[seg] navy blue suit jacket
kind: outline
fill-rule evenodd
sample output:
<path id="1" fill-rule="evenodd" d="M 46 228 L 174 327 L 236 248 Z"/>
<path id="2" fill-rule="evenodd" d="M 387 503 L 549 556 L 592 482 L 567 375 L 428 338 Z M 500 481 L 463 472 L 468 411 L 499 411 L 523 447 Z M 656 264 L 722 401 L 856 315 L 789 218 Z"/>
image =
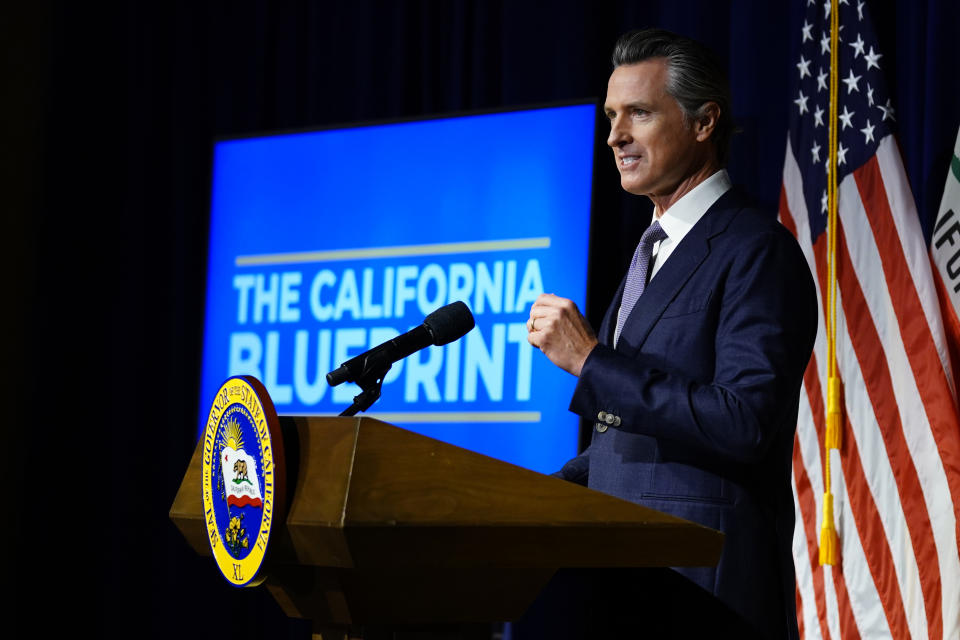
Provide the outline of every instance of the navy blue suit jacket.
<path id="1" fill-rule="evenodd" d="M 816 334 L 816 297 L 810 272 L 795 239 L 771 214 L 751 208 L 734 190 L 727 191 L 690 230 L 653 278 L 625 323 L 616 348 L 611 347 L 623 284 L 607 312 L 597 338 L 601 341 L 585 361 L 570 407 L 572 411 L 596 422 L 591 445 L 558 474 L 570 481 L 714 528 L 726 533 L 722 556 L 717 568 L 681 568 L 677 570 L 713 594 L 766 637 L 797 637 L 794 574 L 791 550 L 794 514 L 790 475 L 801 381 Z M 597 420 L 601 412 L 619 419 L 615 426 Z"/>

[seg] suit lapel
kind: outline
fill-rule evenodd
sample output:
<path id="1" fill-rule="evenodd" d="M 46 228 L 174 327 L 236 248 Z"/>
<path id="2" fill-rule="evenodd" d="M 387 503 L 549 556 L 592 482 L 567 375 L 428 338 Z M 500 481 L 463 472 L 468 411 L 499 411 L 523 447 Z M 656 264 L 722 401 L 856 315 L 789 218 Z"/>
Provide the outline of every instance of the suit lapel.
<path id="1" fill-rule="evenodd" d="M 622 279 L 618 289 L 611 303 L 608 307 L 598 333 L 598 339 L 603 345 L 613 346 L 614 331 L 616 326 L 617 315 L 625 286 L 626 278 L 626 274 Z"/>
<path id="2" fill-rule="evenodd" d="M 696 271 L 710 253 L 710 239 L 723 232 L 740 207 L 734 204 L 738 199 L 732 188 L 718 199 L 683 239 L 647 286 L 626 321 L 616 349 L 630 355 L 642 346 L 652 328 L 671 301 L 675 299 L 685 284 Z M 615 326 L 615 322 L 608 322 L 610 316 L 615 319 L 617 311 L 609 312 L 604 322 Z M 624 286 L 622 282 L 616 299 L 618 308 Z M 612 335 L 608 344 L 612 344 Z"/>

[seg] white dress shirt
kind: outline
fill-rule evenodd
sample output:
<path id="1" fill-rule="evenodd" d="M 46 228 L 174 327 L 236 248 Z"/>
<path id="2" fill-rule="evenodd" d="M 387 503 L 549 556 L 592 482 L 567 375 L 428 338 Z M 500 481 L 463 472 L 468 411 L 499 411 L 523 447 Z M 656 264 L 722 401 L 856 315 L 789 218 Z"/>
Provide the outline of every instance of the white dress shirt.
<path id="1" fill-rule="evenodd" d="M 652 258 L 654 265 L 649 277 L 651 281 L 676 247 L 713 204 L 732 186 L 727 171 L 720 169 L 681 198 L 657 218 L 656 211 L 653 218 L 658 220 L 668 237 L 662 241 L 654 244 Z"/>
<path id="2" fill-rule="evenodd" d="M 731 188 L 732 185 L 726 170 L 720 169 L 683 196 L 667 210 L 658 216 L 656 210 L 654 216 L 668 237 L 654 244 L 652 251 L 653 267 L 648 278 L 652 280 L 677 246 L 685 236 L 719 198 Z"/>

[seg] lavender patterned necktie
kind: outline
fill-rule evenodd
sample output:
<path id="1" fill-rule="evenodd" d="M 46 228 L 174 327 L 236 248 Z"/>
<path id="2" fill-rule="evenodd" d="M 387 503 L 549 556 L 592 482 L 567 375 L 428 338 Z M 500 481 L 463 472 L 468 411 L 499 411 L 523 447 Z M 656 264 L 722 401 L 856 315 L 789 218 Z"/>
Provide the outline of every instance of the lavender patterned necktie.
<path id="1" fill-rule="evenodd" d="M 660 226 L 658 221 L 654 221 L 643 234 L 635 252 L 627 276 L 618 317 L 614 338 L 614 345 L 616 345 L 625 322 L 645 289 L 654 244 L 668 237 L 666 233 Z"/>

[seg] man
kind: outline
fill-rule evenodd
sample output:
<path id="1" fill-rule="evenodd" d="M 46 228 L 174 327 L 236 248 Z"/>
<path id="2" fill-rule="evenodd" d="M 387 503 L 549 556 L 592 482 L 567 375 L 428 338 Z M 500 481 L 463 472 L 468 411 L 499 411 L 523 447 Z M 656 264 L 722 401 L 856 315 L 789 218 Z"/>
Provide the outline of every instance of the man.
<path id="1" fill-rule="evenodd" d="M 791 545 L 795 518 L 789 473 L 802 376 L 810 356 L 816 331 L 816 301 L 811 275 L 794 238 L 769 214 L 752 209 L 733 189 L 723 168 L 733 127 L 727 85 L 710 52 L 692 40 L 658 29 L 624 34 L 615 47 L 605 106 L 610 123 L 609 140 L 625 191 L 646 196 L 654 203 L 654 219 L 596 336 L 571 301 L 546 293 L 533 304 L 528 322 L 529 341 L 557 365 L 579 378 L 570 409 L 595 423 L 591 445 L 558 474 L 567 479 L 725 532 L 723 553 L 717 568 L 677 568 L 677 572 L 712 594 L 752 631 L 765 637 L 796 637 L 795 592 Z"/>

